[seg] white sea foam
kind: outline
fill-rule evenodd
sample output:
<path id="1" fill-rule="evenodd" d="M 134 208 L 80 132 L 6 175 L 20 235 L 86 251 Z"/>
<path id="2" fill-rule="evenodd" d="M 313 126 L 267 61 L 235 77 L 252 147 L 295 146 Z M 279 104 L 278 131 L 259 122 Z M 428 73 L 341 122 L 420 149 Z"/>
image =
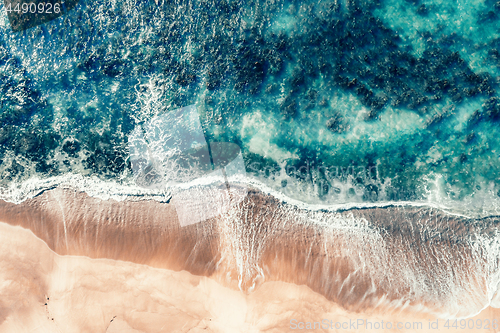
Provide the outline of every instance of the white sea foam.
<path id="1" fill-rule="evenodd" d="M 473 195 L 461 200 L 455 200 L 447 195 L 438 187 L 429 186 L 427 198 L 419 201 L 387 201 L 368 202 L 356 201 L 326 202 L 312 192 L 304 193 L 311 190 L 311 184 L 297 184 L 294 188 L 297 192 L 290 196 L 280 190 L 280 178 L 269 181 L 250 176 L 241 177 L 234 175 L 228 178 L 232 184 L 246 186 L 257 189 L 282 201 L 302 209 L 313 211 L 335 211 L 362 208 L 398 206 L 428 207 L 442 210 L 454 215 L 475 218 L 500 215 L 500 199 L 494 192 L 493 184 L 484 187 Z M 19 203 L 36 196 L 46 190 L 57 187 L 73 189 L 84 192 L 90 196 L 104 200 L 111 200 L 121 201 L 154 200 L 160 202 L 169 202 L 176 187 L 184 190 L 191 187 L 204 186 L 210 185 L 214 180 L 209 177 L 201 177 L 189 182 L 159 189 L 148 189 L 137 185 L 131 176 L 120 181 L 110 180 L 103 180 L 95 176 L 83 176 L 79 174 L 68 173 L 64 175 L 44 178 L 34 177 L 20 183 L 11 183 L 6 187 L 0 187 L 0 199 L 10 202 Z M 307 201 L 301 200 L 305 196 Z"/>

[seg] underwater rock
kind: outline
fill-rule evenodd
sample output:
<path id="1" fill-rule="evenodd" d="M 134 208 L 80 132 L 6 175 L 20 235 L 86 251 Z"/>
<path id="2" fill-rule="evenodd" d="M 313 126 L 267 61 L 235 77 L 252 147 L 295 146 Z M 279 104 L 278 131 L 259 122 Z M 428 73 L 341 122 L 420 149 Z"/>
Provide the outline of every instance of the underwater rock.
<path id="1" fill-rule="evenodd" d="M 350 127 L 345 118 L 338 113 L 337 112 L 334 116 L 329 119 L 326 123 L 326 127 L 331 131 L 335 133 L 343 133 L 349 130 Z"/>
<path id="2" fill-rule="evenodd" d="M 485 116 L 486 117 L 490 120 L 492 121 L 496 121 L 500 120 L 500 99 L 497 97 L 492 97 L 485 101 L 483 105 L 483 112 Z"/>
<path id="3" fill-rule="evenodd" d="M 80 150 L 80 143 L 76 140 L 69 140 L 65 142 L 62 148 L 64 152 L 66 152 L 69 156 L 74 157 L 75 157 Z"/>

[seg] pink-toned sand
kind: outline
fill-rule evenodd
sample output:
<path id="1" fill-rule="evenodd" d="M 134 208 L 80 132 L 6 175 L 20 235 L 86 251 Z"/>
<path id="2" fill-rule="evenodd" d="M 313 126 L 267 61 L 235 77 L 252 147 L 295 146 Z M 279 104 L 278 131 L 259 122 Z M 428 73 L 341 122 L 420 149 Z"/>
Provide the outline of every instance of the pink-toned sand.
<path id="1" fill-rule="evenodd" d="M 400 313 L 356 313 L 347 311 L 304 286 L 281 282 L 265 282 L 250 294 L 226 287 L 210 278 L 193 275 L 184 271 L 177 272 L 128 262 L 72 256 L 60 256 L 51 251 L 46 244 L 28 230 L 0 223 L 0 259 L 3 267 L 0 273 L 0 332 L 10 333 L 31 332 L 114 332 L 118 333 L 155 332 L 289 332 L 297 331 L 330 332 L 496 332 L 500 330 L 468 330 L 444 329 L 445 321 L 439 320 L 440 330 L 428 329 L 429 321 L 435 322 L 434 318 L 404 311 Z M 340 329 L 292 330 L 295 324 L 319 321 L 325 319 L 343 323 L 346 328 L 349 321 L 366 320 L 372 324 L 391 321 L 395 327 L 399 321 L 407 325 L 422 322 L 422 329 L 367 330 L 362 324 L 354 329 Z M 500 319 L 500 309 L 487 308 L 473 320 Z"/>
<path id="2" fill-rule="evenodd" d="M 470 329 L 453 329 L 454 320 L 449 322 L 450 328 L 445 328 L 446 320 L 439 320 L 438 329 L 428 328 L 436 319 L 429 309 L 440 315 L 440 303 L 428 304 L 433 298 L 412 299 L 407 307 L 388 305 L 399 296 L 381 283 L 376 292 L 367 295 L 369 277 L 353 271 L 352 263 L 325 250 L 325 236 L 319 231 L 304 225 L 288 223 L 283 215 L 276 223 L 256 223 L 260 221 L 270 221 L 277 216 L 278 203 L 261 194 L 250 195 L 252 209 L 246 208 L 244 222 L 250 224 L 243 230 L 221 218 L 181 228 L 170 205 L 147 201 L 139 202 L 102 201 L 74 191 L 55 189 L 18 205 L 0 202 L 0 233 L 0 259 L 3 267 L 0 273 L 0 332 L 296 332 L 493 332 L 491 323 L 489 330 L 476 328 L 478 323 L 485 324 L 494 319 L 500 320 L 500 310 L 489 307 L 474 318 L 474 327 Z M 484 286 L 481 278 L 465 276 L 473 291 Z M 453 244 L 444 243 L 433 249 L 444 254 L 457 249 Z M 337 236 L 330 248 L 350 246 L 345 237 Z M 468 249 L 463 247 L 462 260 L 455 263 L 465 267 L 469 264 Z M 314 331 L 305 329 L 308 323 L 321 322 Z M 248 243 L 256 236 L 267 237 L 265 242 Z M 262 210 L 270 215 L 250 223 Z M 255 267 L 262 267 L 265 277 L 260 277 Z M 362 213 L 367 216 L 378 215 L 377 211 Z M 345 284 L 351 293 L 340 292 Z M 357 280 L 349 282 L 348 276 L 354 276 Z M 331 277 L 344 278 L 340 283 Z M 428 311 L 417 311 L 420 305 Z M 333 325 L 333 329 L 325 329 L 325 325 Z M 416 254 L 408 253 L 412 261 Z M 365 248 L 369 252 L 377 248 Z"/>

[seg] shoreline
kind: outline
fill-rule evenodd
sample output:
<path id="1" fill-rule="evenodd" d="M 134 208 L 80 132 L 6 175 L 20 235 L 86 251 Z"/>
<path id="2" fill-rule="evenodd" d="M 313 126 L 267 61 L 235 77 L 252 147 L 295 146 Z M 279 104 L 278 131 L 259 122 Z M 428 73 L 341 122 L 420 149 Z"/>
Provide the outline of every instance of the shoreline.
<path id="1" fill-rule="evenodd" d="M 68 174 L 64 176 L 51 177 L 43 181 L 35 178 L 22 182 L 20 187 L 11 189 L 0 193 L 0 201 L 10 203 L 21 204 L 54 189 L 61 189 L 82 192 L 93 198 L 105 201 L 112 200 L 119 202 L 138 202 L 151 201 L 163 203 L 170 203 L 172 193 L 163 191 L 147 189 L 131 184 L 126 185 L 94 178 L 88 178 L 75 174 Z M 394 207 L 407 207 L 437 209 L 452 215 L 467 218 L 477 219 L 495 217 L 500 217 L 498 210 L 486 212 L 482 206 L 482 213 L 475 211 L 466 211 L 462 209 L 464 203 L 458 202 L 438 203 L 423 200 L 411 201 L 385 201 L 363 202 L 346 202 L 329 204 L 316 202 L 305 202 L 289 196 L 254 178 L 249 178 L 244 181 L 236 180 L 233 185 L 253 189 L 275 199 L 292 205 L 298 208 L 313 211 L 325 211 L 334 212 L 361 209 L 370 209 Z"/>

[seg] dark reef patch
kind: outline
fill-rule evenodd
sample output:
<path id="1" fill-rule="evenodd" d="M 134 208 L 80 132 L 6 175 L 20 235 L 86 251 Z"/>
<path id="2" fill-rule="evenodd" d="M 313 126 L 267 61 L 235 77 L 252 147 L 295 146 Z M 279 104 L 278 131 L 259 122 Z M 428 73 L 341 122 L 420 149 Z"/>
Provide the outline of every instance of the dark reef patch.
<path id="1" fill-rule="evenodd" d="M 329 130 L 335 133 L 342 133 L 349 130 L 350 127 L 346 120 L 338 113 L 337 113 L 327 121 L 326 126 Z"/>

